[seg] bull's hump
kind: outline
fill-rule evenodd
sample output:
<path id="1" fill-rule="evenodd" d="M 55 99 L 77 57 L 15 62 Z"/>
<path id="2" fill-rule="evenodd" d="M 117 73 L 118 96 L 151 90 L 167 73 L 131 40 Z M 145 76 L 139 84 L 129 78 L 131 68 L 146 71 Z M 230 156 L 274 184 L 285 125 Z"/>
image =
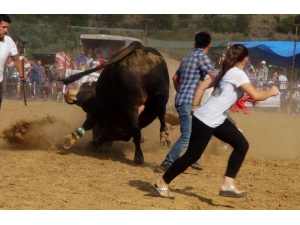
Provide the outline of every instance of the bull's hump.
<path id="1" fill-rule="evenodd" d="M 136 74 L 140 74 L 140 75 L 149 73 L 150 71 L 160 65 L 164 60 L 164 58 L 160 55 L 154 54 L 151 52 L 145 52 L 141 49 L 137 49 L 134 54 L 132 54 L 124 59 L 120 64 L 120 66 L 128 68 L 132 73 Z"/>

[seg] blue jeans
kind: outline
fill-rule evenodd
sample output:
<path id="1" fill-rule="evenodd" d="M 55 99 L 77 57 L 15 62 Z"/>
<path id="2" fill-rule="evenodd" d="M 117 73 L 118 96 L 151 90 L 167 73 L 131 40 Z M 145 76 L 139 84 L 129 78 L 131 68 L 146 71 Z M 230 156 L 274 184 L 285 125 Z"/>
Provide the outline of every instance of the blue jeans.
<path id="1" fill-rule="evenodd" d="M 181 135 L 179 138 L 172 147 L 169 152 L 166 156 L 165 160 L 162 163 L 162 165 L 169 165 L 173 163 L 176 159 L 180 157 L 180 155 L 184 149 L 188 146 L 191 133 L 191 122 L 190 113 L 192 108 L 192 104 L 183 104 L 185 105 L 176 106 L 177 111 L 179 115 L 180 123 L 180 129 Z"/>

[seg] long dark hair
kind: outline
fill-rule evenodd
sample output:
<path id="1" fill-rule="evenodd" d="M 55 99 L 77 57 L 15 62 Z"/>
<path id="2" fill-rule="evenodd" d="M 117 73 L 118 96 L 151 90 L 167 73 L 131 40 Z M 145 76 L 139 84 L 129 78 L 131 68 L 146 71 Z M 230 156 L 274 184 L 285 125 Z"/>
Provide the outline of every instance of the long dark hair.
<path id="1" fill-rule="evenodd" d="M 241 62 L 245 59 L 244 58 L 248 56 L 248 49 L 243 45 L 239 44 L 235 44 L 231 46 L 226 53 L 225 58 L 225 59 L 222 64 L 222 68 L 218 75 L 216 79 L 216 87 L 220 81 L 229 69 L 233 68 L 237 62 Z"/>

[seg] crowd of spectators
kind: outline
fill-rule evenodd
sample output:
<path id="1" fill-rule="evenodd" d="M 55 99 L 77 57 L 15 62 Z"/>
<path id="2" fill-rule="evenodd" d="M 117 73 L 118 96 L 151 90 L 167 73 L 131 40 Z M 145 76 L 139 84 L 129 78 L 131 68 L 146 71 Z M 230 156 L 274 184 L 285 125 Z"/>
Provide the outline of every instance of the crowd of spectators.
<path id="1" fill-rule="evenodd" d="M 300 114 L 300 70 L 298 71 L 297 76 L 293 83 L 293 87 L 289 86 L 291 85 L 290 79 L 288 79 L 288 68 L 284 69 L 284 68 L 279 66 L 275 66 L 271 67 L 273 71 L 270 73 L 265 61 L 262 61 L 258 69 L 254 69 L 249 60 L 249 64 L 245 67 L 245 71 L 248 76 L 250 80 L 258 90 L 268 89 L 274 85 L 279 88 L 281 101 L 287 102 L 291 96 L 292 102 L 292 110 L 294 114 Z"/>
<path id="2" fill-rule="evenodd" d="M 27 77 L 25 84 L 27 99 L 38 100 L 36 99 L 51 100 L 49 99 L 60 101 L 62 97 L 63 83 L 55 80 L 60 77 L 63 78 L 64 74 L 63 69 L 59 67 L 56 61 L 48 68 L 44 68 L 41 60 L 28 59 L 25 55 L 24 60 L 24 72 Z M 287 70 L 279 66 L 273 66 L 270 74 L 269 68 L 264 60 L 260 62 L 260 64 L 257 69 L 252 65 L 250 59 L 244 70 L 250 80 L 258 90 L 268 89 L 275 84 L 280 89 L 280 95 L 282 100 L 288 100 L 290 95 L 289 79 L 287 77 Z M 17 70 L 14 65 L 14 62 L 11 57 L 8 57 L 5 64 L 3 84 L 4 84 L 4 98 L 10 98 L 23 99 L 23 90 L 21 87 L 22 83 Z M 92 53 L 90 51 L 85 57 L 85 52 L 82 50 L 75 60 L 71 59 L 70 62 L 70 68 L 73 70 L 85 70 L 90 69 L 102 64 L 107 60 L 98 53 L 95 58 L 92 57 Z M 292 90 L 293 109 L 300 112 L 300 69 L 294 82 L 294 86 Z M 224 57 L 222 55 L 217 63 L 217 64 L 221 65 Z M 100 73 L 102 69 L 98 71 Z"/>
<path id="3" fill-rule="evenodd" d="M 25 56 L 24 59 L 24 72 L 27 78 L 25 82 L 25 87 L 26 95 L 27 99 L 35 100 L 42 99 L 46 101 L 51 99 L 59 101 L 61 100 L 63 83 L 54 79 L 63 78 L 64 74 L 63 70 L 58 65 L 56 61 L 48 68 L 44 67 L 41 60 L 30 59 Z M 4 84 L 4 98 L 15 99 L 23 99 L 24 95 L 22 87 L 23 83 L 20 78 L 17 70 L 11 57 L 8 57 L 5 64 L 4 73 L 3 86 Z"/>
<path id="4" fill-rule="evenodd" d="M 42 99 L 46 101 L 49 100 L 55 100 L 59 101 L 62 100 L 63 83 L 56 80 L 59 78 L 63 78 L 65 74 L 64 69 L 60 67 L 55 60 L 49 68 L 44 66 L 42 60 L 30 59 L 26 56 L 24 58 L 24 72 L 27 78 L 26 83 L 25 81 L 26 95 L 27 99 L 35 100 Z M 21 85 L 23 85 L 17 70 L 14 65 L 13 57 L 8 57 L 5 64 L 3 84 L 4 84 L 4 98 L 15 99 L 23 99 L 24 94 Z M 85 52 L 82 50 L 75 60 L 71 59 L 69 68 L 73 70 L 82 70 L 82 71 L 96 67 L 108 60 L 102 57 L 100 53 L 96 54 L 94 59 L 92 55 L 91 51 L 85 57 Z M 102 69 L 96 72 L 101 73 Z"/>
<path id="5" fill-rule="evenodd" d="M 92 55 L 92 52 L 88 52 L 87 56 L 85 56 L 85 51 L 81 51 L 79 55 L 76 57 L 75 61 L 73 60 L 71 60 L 72 66 L 71 64 L 72 69 L 81 70 L 83 71 L 89 69 L 94 68 L 100 65 L 106 61 L 108 60 L 102 56 L 100 52 L 97 53 L 94 59 Z M 100 72 L 102 71 L 97 71 Z"/>

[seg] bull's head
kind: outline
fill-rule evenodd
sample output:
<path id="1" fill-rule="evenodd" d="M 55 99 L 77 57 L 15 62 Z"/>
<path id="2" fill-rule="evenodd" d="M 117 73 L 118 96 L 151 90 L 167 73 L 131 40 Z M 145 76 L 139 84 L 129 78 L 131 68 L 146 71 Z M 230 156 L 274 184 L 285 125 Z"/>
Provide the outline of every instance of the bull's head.
<path id="1" fill-rule="evenodd" d="M 95 89 L 96 82 L 94 81 L 92 82 L 86 82 L 82 84 L 79 88 L 71 90 L 66 90 L 64 94 L 65 101 L 69 104 L 75 104 L 81 107 L 83 106 L 85 102 L 86 102 L 93 97 L 95 97 L 96 96 Z"/>

